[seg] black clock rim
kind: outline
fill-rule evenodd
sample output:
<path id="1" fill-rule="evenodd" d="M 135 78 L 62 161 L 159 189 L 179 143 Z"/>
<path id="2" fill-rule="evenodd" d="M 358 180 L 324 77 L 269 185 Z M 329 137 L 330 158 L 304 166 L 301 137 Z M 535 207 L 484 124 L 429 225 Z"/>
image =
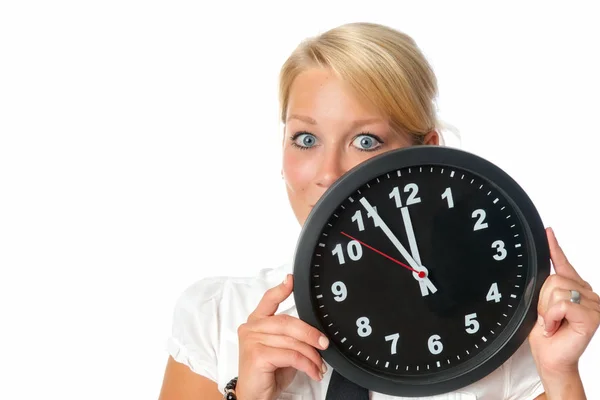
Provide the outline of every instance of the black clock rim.
<path id="1" fill-rule="evenodd" d="M 295 250 L 293 271 L 294 275 L 294 298 L 299 318 L 325 333 L 325 329 L 316 315 L 312 293 L 310 267 L 319 236 L 332 214 L 340 204 L 364 184 L 386 173 L 404 168 L 435 165 L 467 171 L 487 182 L 497 190 L 510 202 L 522 224 L 530 248 L 528 285 L 510 323 L 488 348 L 456 368 L 435 374 L 435 379 L 417 377 L 408 379 L 401 379 L 372 371 L 351 361 L 331 340 L 328 349 L 319 351 L 324 359 L 337 371 L 346 378 L 370 390 L 396 396 L 430 396 L 457 390 L 485 377 L 502 365 L 523 344 L 537 320 L 537 304 L 541 287 L 550 273 L 550 255 L 544 226 L 540 216 L 532 201 L 519 184 L 503 170 L 486 159 L 464 150 L 442 146 L 422 145 L 393 150 L 371 158 L 349 170 L 328 189 L 315 205 L 302 228 Z M 465 370 L 457 377 L 455 371 Z"/>

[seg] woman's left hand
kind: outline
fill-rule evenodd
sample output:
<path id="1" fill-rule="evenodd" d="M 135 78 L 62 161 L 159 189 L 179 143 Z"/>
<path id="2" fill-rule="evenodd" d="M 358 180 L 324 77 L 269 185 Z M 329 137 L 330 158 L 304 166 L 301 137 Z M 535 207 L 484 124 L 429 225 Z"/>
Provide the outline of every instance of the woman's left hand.
<path id="1" fill-rule="evenodd" d="M 548 228 L 546 232 L 548 237 L 551 259 L 556 273 L 548 277 L 541 289 L 538 305 L 538 322 L 530 334 L 529 339 L 532 352 L 540 375 L 549 379 L 573 376 L 578 376 L 578 361 L 594 335 L 600 324 L 600 298 L 592 289 L 589 283 L 583 280 L 568 260 L 559 245 L 552 229 Z M 571 301 L 571 289 L 580 292 L 580 304 Z"/>

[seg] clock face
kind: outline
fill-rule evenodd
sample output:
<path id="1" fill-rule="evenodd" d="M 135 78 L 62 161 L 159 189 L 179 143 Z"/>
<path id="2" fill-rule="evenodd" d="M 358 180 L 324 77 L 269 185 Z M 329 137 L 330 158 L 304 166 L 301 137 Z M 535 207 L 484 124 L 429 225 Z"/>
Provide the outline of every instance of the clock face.
<path id="1" fill-rule="evenodd" d="M 543 280 L 538 261 L 540 246 L 534 240 L 531 227 L 514 198 L 494 182 L 463 163 L 435 162 L 437 149 L 420 148 L 421 157 L 413 156 L 413 160 L 432 157 L 431 162 L 407 162 L 402 156 L 416 153 L 407 149 L 382 157 L 351 172 L 337 188 L 332 188 L 308 220 L 302 236 L 312 238 L 299 243 L 295 274 L 301 275 L 299 312 L 329 337 L 334 358 L 329 362 L 357 383 L 378 391 L 401 395 L 434 394 L 470 383 L 495 369 L 521 344 L 535 319 L 535 297 Z M 467 153 L 449 150 L 463 160 L 476 160 Z"/>

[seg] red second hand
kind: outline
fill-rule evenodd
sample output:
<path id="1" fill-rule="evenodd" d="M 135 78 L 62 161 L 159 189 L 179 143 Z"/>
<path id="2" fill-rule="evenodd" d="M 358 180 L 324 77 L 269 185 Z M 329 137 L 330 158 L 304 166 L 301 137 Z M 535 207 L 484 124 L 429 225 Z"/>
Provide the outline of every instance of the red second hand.
<path id="1" fill-rule="evenodd" d="M 423 271 L 417 271 L 411 267 L 403 263 L 384 253 L 376 249 L 344 232 L 340 233 L 347 237 L 358 242 L 362 245 L 376 252 L 381 255 L 402 266 L 418 274 L 419 278 L 423 278 L 422 279 L 426 277 L 426 273 Z"/>

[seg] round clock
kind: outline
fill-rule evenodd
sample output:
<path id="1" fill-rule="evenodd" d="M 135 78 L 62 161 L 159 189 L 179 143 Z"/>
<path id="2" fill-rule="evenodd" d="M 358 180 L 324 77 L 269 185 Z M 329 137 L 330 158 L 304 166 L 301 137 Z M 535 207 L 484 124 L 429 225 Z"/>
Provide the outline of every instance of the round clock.
<path id="1" fill-rule="evenodd" d="M 549 252 L 544 226 L 530 198 L 510 176 L 489 161 L 465 151 L 441 146 L 416 146 L 387 152 L 363 162 L 346 173 L 329 188 L 312 210 L 302 229 L 294 257 L 294 296 L 299 317 L 328 336 L 331 345 L 320 354 L 339 373 L 351 381 L 370 390 L 397 396 L 428 396 L 453 391 L 483 378 L 505 362 L 526 339 L 537 319 L 537 304 L 540 288 L 550 272 Z"/>

